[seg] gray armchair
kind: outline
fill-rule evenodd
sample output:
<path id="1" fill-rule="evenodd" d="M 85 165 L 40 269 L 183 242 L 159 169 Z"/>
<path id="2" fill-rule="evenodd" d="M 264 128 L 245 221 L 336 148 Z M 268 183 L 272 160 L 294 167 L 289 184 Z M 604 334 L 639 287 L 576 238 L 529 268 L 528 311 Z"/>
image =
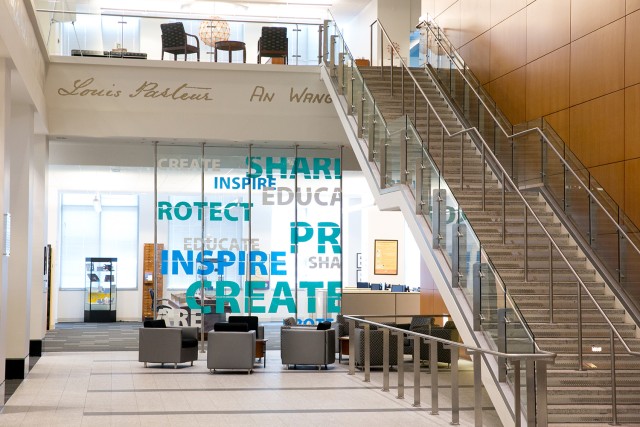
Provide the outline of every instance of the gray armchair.
<path id="1" fill-rule="evenodd" d="M 146 327 L 139 329 L 139 361 L 144 362 L 144 366 L 147 367 L 147 363 L 173 363 L 176 369 L 178 363 L 183 363 L 190 362 L 193 367 L 193 361 L 198 359 L 198 353 L 197 328 L 193 327 Z"/>
<path id="2" fill-rule="evenodd" d="M 370 367 L 383 367 L 383 330 L 370 330 Z M 355 365 L 359 367 L 364 367 L 365 346 L 364 345 L 364 328 L 356 328 L 354 345 L 355 351 Z M 397 338 L 390 332 L 389 341 L 389 365 L 393 366 L 398 364 L 397 349 Z"/>
<path id="3" fill-rule="evenodd" d="M 254 330 L 242 332 L 238 331 L 219 331 L 215 330 L 208 333 L 207 367 L 213 373 L 217 369 L 246 369 L 249 375 L 252 371 L 254 366 L 256 350 L 256 333 Z"/>
<path id="4" fill-rule="evenodd" d="M 323 364 L 327 368 L 329 364 L 335 363 L 335 329 L 319 330 L 308 327 L 291 327 L 283 326 L 281 329 L 281 354 L 282 364 L 287 366 L 294 365 L 317 365 L 320 370 Z"/>

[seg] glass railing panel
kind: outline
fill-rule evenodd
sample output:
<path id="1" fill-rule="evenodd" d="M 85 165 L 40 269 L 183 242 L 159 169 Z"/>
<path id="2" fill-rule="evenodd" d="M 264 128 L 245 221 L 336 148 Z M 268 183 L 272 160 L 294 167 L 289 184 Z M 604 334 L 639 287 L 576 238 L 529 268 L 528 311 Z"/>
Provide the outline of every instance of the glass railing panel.
<path id="1" fill-rule="evenodd" d="M 566 171 L 562 160 L 548 144 L 544 144 L 543 149 L 543 179 L 545 187 L 547 188 L 557 204 L 563 209 L 564 208 L 565 194 L 565 175 Z"/>
<path id="2" fill-rule="evenodd" d="M 488 140 L 487 142 L 492 149 L 497 158 L 510 176 L 514 177 L 514 158 L 515 154 L 514 151 L 515 145 L 512 144 L 511 141 L 494 122 L 493 137 L 493 144 L 490 144 Z"/>
<path id="3" fill-rule="evenodd" d="M 362 109 L 362 98 L 364 86 L 364 81 L 363 77 L 357 68 L 354 63 L 351 68 L 352 90 L 352 110 L 353 114 L 356 118 L 359 117 L 359 113 Z M 358 123 L 359 126 L 362 126 L 362 123 Z"/>
<path id="4" fill-rule="evenodd" d="M 521 188 L 537 186 L 541 185 L 543 154 L 543 146 L 537 133 L 527 133 L 513 138 L 513 171 L 511 174 L 512 178 Z"/>
<path id="5" fill-rule="evenodd" d="M 481 254 L 481 249 L 480 242 L 473 229 L 469 221 L 463 211 L 461 211 L 458 218 L 461 243 L 459 251 L 459 285 L 467 299 L 468 303 L 473 307 L 473 287 L 474 279 L 478 279 L 478 273 L 477 269 L 480 264 Z"/>
<path id="6" fill-rule="evenodd" d="M 482 319 L 481 328 L 487 338 L 494 349 L 498 349 L 499 332 L 498 327 L 499 320 L 498 315 L 498 310 L 505 308 L 505 297 L 498 280 L 496 271 L 491 265 L 485 254 L 482 254 L 481 269 L 482 274 L 480 280 L 481 286 L 480 293 L 481 291 L 480 299 Z"/>
<path id="7" fill-rule="evenodd" d="M 578 178 L 571 173 L 567 173 L 565 184 L 565 212 L 577 228 L 579 233 L 585 240 L 588 244 L 590 242 L 589 203 L 589 196 L 585 189 L 587 180 L 584 181 Z"/>
<path id="8" fill-rule="evenodd" d="M 479 128 L 480 118 L 480 102 L 475 94 L 472 89 L 472 83 L 470 86 L 465 80 L 464 87 L 464 106 L 463 113 L 469 122 L 469 126 Z"/>
<path id="9" fill-rule="evenodd" d="M 627 234 L 629 238 L 619 237 L 620 264 L 620 285 L 635 304 L 637 309 L 640 310 L 640 254 L 635 250 L 640 247 L 638 241 L 640 238 L 640 234 L 633 223 L 624 216 L 621 220 L 623 228 Z"/>
<path id="10" fill-rule="evenodd" d="M 496 127 L 489 111 L 484 104 L 480 103 L 478 106 L 478 124 L 477 128 L 479 132 L 483 139 L 491 150 L 494 151 L 494 144 Z"/>
<path id="11" fill-rule="evenodd" d="M 375 124 L 375 102 L 373 96 L 365 85 L 363 93 L 364 100 L 363 109 L 363 137 L 367 142 L 367 144 L 371 144 L 372 140 L 375 136 L 375 132 L 374 128 Z"/>
<path id="12" fill-rule="evenodd" d="M 385 121 L 379 109 L 377 103 L 374 106 L 374 119 L 376 123 L 374 129 L 374 136 L 372 145 L 373 159 L 372 159 L 377 166 L 380 171 L 380 157 L 381 151 L 384 147 L 387 142 L 388 136 L 388 132 Z"/>
<path id="13" fill-rule="evenodd" d="M 462 75 L 454 62 L 451 63 L 452 68 L 450 73 L 450 77 L 451 87 L 450 86 L 451 97 L 453 101 L 456 105 L 459 111 L 463 111 L 465 103 L 466 93 L 468 89 L 466 87 L 466 83 Z"/>
<path id="14" fill-rule="evenodd" d="M 436 67 L 436 73 L 442 84 L 442 85 L 447 93 L 451 93 L 451 80 L 450 80 L 452 73 L 451 66 L 451 62 L 442 47 L 438 46 L 438 59 Z"/>
<path id="15" fill-rule="evenodd" d="M 420 166 L 422 164 L 424 152 L 422 146 L 422 142 L 420 137 L 414 127 L 410 126 L 407 135 L 407 173 L 406 182 L 415 197 L 416 194 L 416 182 L 418 173 L 421 173 Z"/>
<path id="16" fill-rule="evenodd" d="M 420 198 L 422 205 L 421 213 L 424 218 L 431 227 L 432 231 L 434 227 L 433 222 L 434 191 L 439 189 L 440 180 L 439 171 L 430 157 L 426 155 L 423 158 L 423 167 L 421 171 L 422 175 L 422 188 L 420 192 Z"/>
<path id="17" fill-rule="evenodd" d="M 440 228 L 441 232 L 440 247 L 445 255 L 450 266 L 452 265 L 451 261 L 454 254 L 454 233 L 457 233 L 459 208 L 459 205 L 447 183 L 443 179 L 440 184 L 441 190 L 441 194 L 444 196 L 442 201 L 444 204 L 443 215 L 441 215 L 441 224 Z"/>
<path id="18" fill-rule="evenodd" d="M 319 61 L 321 39 L 320 34 L 321 25 L 290 22 L 260 22 L 229 19 L 176 16 L 152 16 L 146 12 L 125 15 L 103 10 L 101 13 L 81 12 L 64 12 L 44 7 L 36 9 L 36 17 L 43 32 L 43 39 L 49 54 L 67 56 L 72 55 L 74 51 L 84 51 L 83 55 L 108 52 L 111 57 L 133 58 L 132 53 L 143 54 L 138 56 L 151 60 L 159 60 L 162 56 L 162 45 L 160 27 L 163 23 L 182 22 L 186 33 L 195 37 L 187 36 L 188 44 L 197 46 L 196 38 L 200 46 L 200 62 L 215 62 L 215 42 L 223 40 L 219 34 L 228 34 L 227 40 L 244 43 L 245 50 L 231 51 L 218 49 L 218 62 L 236 62 L 257 63 L 258 42 L 263 27 L 272 26 L 285 27 L 287 31 L 288 45 L 287 63 L 291 65 L 317 65 Z M 187 61 L 197 61 L 197 55 L 187 55 Z M 269 58 L 264 57 L 261 62 L 276 62 Z M 166 54 L 165 59 L 174 59 L 171 55 Z"/>
<path id="19" fill-rule="evenodd" d="M 591 201 L 590 206 L 591 210 L 590 214 L 591 222 L 591 247 L 598 255 L 610 274 L 617 280 L 619 279 L 619 236 L 618 229 L 615 223 L 611 221 L 603 209 L 600 208 L 595 202 Z"/>
<path id="20" fill-rule="evenodd" d="M 401 166 L 401 146 L 404 142 L 406 127 L 407 123 L 406 116 L 402 116 L 387 123 L 388 133 L 389 136 L 386 148 L 386 181 L 387 186 L 395 185 L 400 183 Z"/>

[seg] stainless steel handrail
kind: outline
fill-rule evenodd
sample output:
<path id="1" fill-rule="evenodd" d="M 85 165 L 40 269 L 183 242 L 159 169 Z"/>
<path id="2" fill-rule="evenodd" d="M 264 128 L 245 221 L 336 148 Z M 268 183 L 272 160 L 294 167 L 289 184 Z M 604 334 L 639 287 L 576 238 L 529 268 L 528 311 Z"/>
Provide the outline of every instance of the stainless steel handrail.
<path id="1" fill-rule="evenodd" d="M 512 139 L 530 133 L 537 132 L 538 134 L 555 153 L 561 162 L 573 175 L 578 181 L 583 182 L 582 180 L 549 140 L 542 130 L 536 126 L 510 135 L 503 127 L 500 122 L 495 116 L 471 83 L 460 69 L 456 67 L 456 70 L 476 96 L 478 100 L 485 108 L 492 118 L 494 122 L 508 139 Z M 637 247 L 618 223 L 609 213 L 607 209 L 602 205 L 594 193 L 590 190 L 588 182 L 584 189 L 605 213 L 610 220 L 628 241 L 640 256 L 640 249 Z M 450 60 L 455 63 L 455 61 L 441 42 L 441 37 L 447 38 L 442 32 L 436 35 L 431 26 L 436 24 L 425 21 L 423 21 L 416 27 L 420 29 L 425 27 L 430 30 L 435 37 L 437 44 L 442 47 L 447 57 Z"/>

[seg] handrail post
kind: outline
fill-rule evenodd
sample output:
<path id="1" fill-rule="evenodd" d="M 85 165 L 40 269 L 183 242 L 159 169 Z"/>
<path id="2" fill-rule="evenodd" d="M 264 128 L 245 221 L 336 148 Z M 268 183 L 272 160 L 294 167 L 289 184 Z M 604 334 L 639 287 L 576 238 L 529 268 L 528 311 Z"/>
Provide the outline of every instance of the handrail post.
<path id="1" fill-rule="evenodd" d="M 481 353 L 476 351 L 477 352 L 471 352 L 472 356 L 473 364 L 474 390 L 474 404 L 475 426 L 478 427 L 482 427 L 483 410 L 482 405 L 482 377 L 481 372 L 482 368 L 481 363 Z"/>
<path id="2" fill-rule="evenodd" d="M 464 137 L 464 133 L 459 136 L 461 137 L 460 146 L 460 189 L 464 189 Z M 484 167 L 483 166 L 480 173 L 484 173 Z"/>
<path id="3" fill-rule="evenodd" d="M 390 330 L 384 327 L 382 331 L 383 333 L 383 383 L 382 392 L 389 392 L 389 334 Z"/>
<path id="4" fill-rule="evenodd" d="M 535 382 L 536 400 L 536 420 L 539 426 L 547 426 L 548 422 L 547 387 L 547 361 L 543 360 L 535 362 L 535 374 L 536 378 Z"/>
<path id="5" fill-rule="evenodd" d="M 346 86 L 344 82 L 345 75 L 344 70 L 344 54 L 342 51 L 338 56 L 338 61 L 339 63 L 337 67 L 338 90 L 338 94 L 343 95 L 344 95 Z"/>
<path id="6" fill-rule="evenodd" d="M 549 266 L 550 264 L 549 271 L 549 323 L 554 323 L 554 304 L 553 299 L 554 293 L 553 284 L 554 286 L 553 279 L 553 245 L 551 240 L 549 240 Z"/>
<path id="7" fill-rule="evenodd" d="M 323 27 L 322 43 L 323 55 L 323 60 L 326 64 L 328 57 L 329 53 L 328 48 L 328 41 L 329 41 L 328 37 L 329 31 L 328 31 L 330 20 L 324 20 Z"/>
<path id="8" fill-rule="evenodd" d="M 526 418 L 528 426 L 535 426 L 536 414 L 536 406 L 535 401 L 536 397 L 535 388 L 535 361 L 532 359 L 528 359 L 525 361 L 526 365 L 526 394 L 527 398 L 526 402 L 527 408 Z"/>
<path id="9" fill-rule="evenodd" d="M 483 213 L 486 210 L 485 199 L 486 184 L 485 183 L 485 175 L 484 173 L 481 175 L 482 195 L 481 199 L 482 203 L 482 209 Z M 482 144 L 481 149 L 481 164 L 484 165 L 486 164 L 485 159 L 485 144 Z"/>
<path id="10" fill-rule="evenodd" d="M 400 132 L 400 184 L 407 184 L 407 165 L 408 145 L 409 135 L 408 137 L 409 119 L 408 115 L 405 119 L 405 127 L 404 132 Z"/>
<path id="11" fill-rule="evenodd" d="M 404 345 L 404 333 L 400 332 L 396 332 L 397 342 L 397 399 L 404 399 L 404 364 L 400 362 L 402 362 L 404 355 L 403 351 Z"/>
<path id="12" fill-rule="evenodd" d="M 374 155 L 376 140 L 376 127 L 377 123 L 376 116 L 376 102 L 377 101 L 373 100 L 372 111 L 372 126 L 370 131 L 368 135 L 369 139 L 367 146 L 368 161 L 373 163 L 374 159 Z"/>
<path id="13" fill-rule="evenodd" d="M 516 359 L 517 360 L 511 360 L 514 370 L 514 415 L 515 427 L 521 427 L 521 391 L 520 384 L 521 380 L 520 375 L 520 360 Z"/>
<path id="14" fill-rule="evenodd" d="M 432 405 L 431 415 L 439 415 L 438 395 L 439 397 L 438 382 L 438 361 L 437 352 L 438 342 L 435 340 L 429 340 L 429 348 L 430 354 L 429 358 L 431 382 L 431 407 Z"/>
<path id="15" fill-rule="evenodd" d="M 335 76 L 335 48 L 337 35 L 333 35 L 330 37 L 329 54 L 329 66 L 330 74 L 331 76 Z"/>
<path id="16" fill-rule="evenodd" d="M 380 188 L 382 189 L 386 188 L 386 176 L 387 168 L 386 161 L 387 139 L 386 137 L 380 142 L 379 147 L 380 171 Z M 383 132 L 386 132 L 386 129 L 383 129 Z"/>
<path id="17" fill-rule="evenodd" d="M 506 184 L 504 169 L 502 172 L 502 195 L 501 199 L 502 205 L 502 245 L 506 244 L 506 192 L 506 188 L 507 182 Z"/>
<path id="18" fill-rule="evenodd" d="M 508 309 L 506 308 L 497 309 L 497 348 L 499 352 L 503 353 L 507 353 L 507 346 L 506 342 L 507 338 L 507 324 L 508 322 L 506 314 Z M 503 357 L 497 357 L 498 381 L 501 382 L 505 382 L 507 370 L 506 365 L 506 359 Z"/>
<path id="19" fill-rule="evenodd" d="M 358 138 L 362 138 L 363 134 L 364 126 L 364 115 L 365 93 L 365 88 L 364 79 L 361 74 L 362 81 L 361 96 L 360 102 L 360 106 L 357 117 L 357 132 Z M 360 72 L 356 69 L 354 69 L 354 72 Z"/>
<path id="20" fill-rule="evenodd" d="M 349 370 L 348 375 L 355 375 L 355 320 L 349 319 Z"/>
<path id="21" fill-rule="evenodd" d="M 458 367 L 459 351 L 458 347 L 452 345 L 448 345 L 444 347 L 450 349 L 451 361 L 450 367 L 451 371 L 450 373 L 451 379 L 450 378 L 451 386 L 451 401 L 452 415 L 451 425 L 459 425 L 459 412 L 460 408 L 459 403 L 459 388 Z"/>
<path id="22" fill-rule="evenodd" d="M 616 378 L 615 355 L 615 338 L 613 329 L 610 329 L 610 344 L 611 352 L 610 350 L 611 358 L 611 381 L 612 403 L 612 425 L 618 425 L 617 414 L 617 397 Z"/>
<path id="23" fill-rule="evenodd" d="M 370 355 L 371 357 L 370 348 L 370 326 L 368 323 L 364 323 L 364 378 L 364 382 L 370 382 Z M 350 354 L 350 359 L 352 357 Z"/>
<path id="24" fill-rule="evenodd" d="M 414 382 L 414 401 L 412 405 L 414 407 L 420 407 L 420 358 L 422 338 L 416 335 L 412 336 L 413 344 L 413 360 Z"/>
<path id="25" fill-rule="evenodd" d="M 391 49 L 390 67 L 390 71 L 391 89 L 391 97 L 395 96 L 394 95 L 394 84 L 393 61 L 394 56 L 393 53 L 393 49 Z"/>
<path id="26" fill-rule="evenodd" d="M 415 202 L 416 200 L 415 211 L 416 215 L 422 215 L 422 208 L 423 204 L 422 200 L 423 192 L 423 181 L 424 183 L 423 175 L 423 171 L 424 167 L 422 164 L 421 160 L 416 160 L 416 193 Z"/>
<path id="27" fill-rule="evenodd" d="M 581 289 L 581 285 L 579 279 L 577 282 L 577 307 L 578 339 L 578 370 L 581 371 L 583 370 L 583 362 L 582 357 L 583 359 L 582 342 L 582 314 Z"/>
<path id="28" fill-rule="evenodd" d="M 383 75 L 384 61 L 384 52 L 383 41 L 384 35 L 382 29 L 380 31 L 380 66 L 381 78 L 383 78 L 384 74 Z"/>
<path id="29" fill-rule="evenodd" d="M 405 94 L 404 81 L 404 77 L 405 73 L 403 68 L 401 71 L 401 81 L 402 89 L 401 87 L 402 100 L 402 104 L 401 102 L 402 108 L 402 115 L 406 114 L 405 113 Z"/>
<path id="30" fill-rule="evenodd" d="M 370 59 L 370 65 L 374 66 L 373 57 L 373 27 L 374 23 L 373 22 L 370 26 L 370 56 L 369 61 Z"/>
<path id="31" fill-rule="evenodd" d="M 524 281 L 527 282 L 529 281 L 528 276 L 528 210 L 526 204 L 524 206 L 524 256 L 523 260 L 524 272 Z"/>

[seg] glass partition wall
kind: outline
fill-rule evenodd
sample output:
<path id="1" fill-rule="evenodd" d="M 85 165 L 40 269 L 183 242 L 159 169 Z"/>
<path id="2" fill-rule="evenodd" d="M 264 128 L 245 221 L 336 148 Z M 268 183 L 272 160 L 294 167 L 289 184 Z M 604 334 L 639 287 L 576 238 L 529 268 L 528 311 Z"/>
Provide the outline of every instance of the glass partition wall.
<path id="1" fill-rule="evenodd" d="M 233 147 L 204 144 L 184 145 L 159 145 L 155 146 L 155 239 L 162 247 L 160 258 L 164 289 L 156 289 L 155 293 L 174 300 L 186 314 L 169 313 L 169 319 L 176 322 L 185 317 L 190 325 L 204 325 L 203 331 L 208 331 L 216 321 L 223 321 L 230 315 L 257 315 L 262 322 L 281 322 L 284 317 L 295 317 L 299 323 L 313 324 L 324 319 L 334 319 L 339 310 L 342 281 L 342 186 L 341 149 L 302 149 L 298 147 L 275 147 L 262 144 Z"/>

